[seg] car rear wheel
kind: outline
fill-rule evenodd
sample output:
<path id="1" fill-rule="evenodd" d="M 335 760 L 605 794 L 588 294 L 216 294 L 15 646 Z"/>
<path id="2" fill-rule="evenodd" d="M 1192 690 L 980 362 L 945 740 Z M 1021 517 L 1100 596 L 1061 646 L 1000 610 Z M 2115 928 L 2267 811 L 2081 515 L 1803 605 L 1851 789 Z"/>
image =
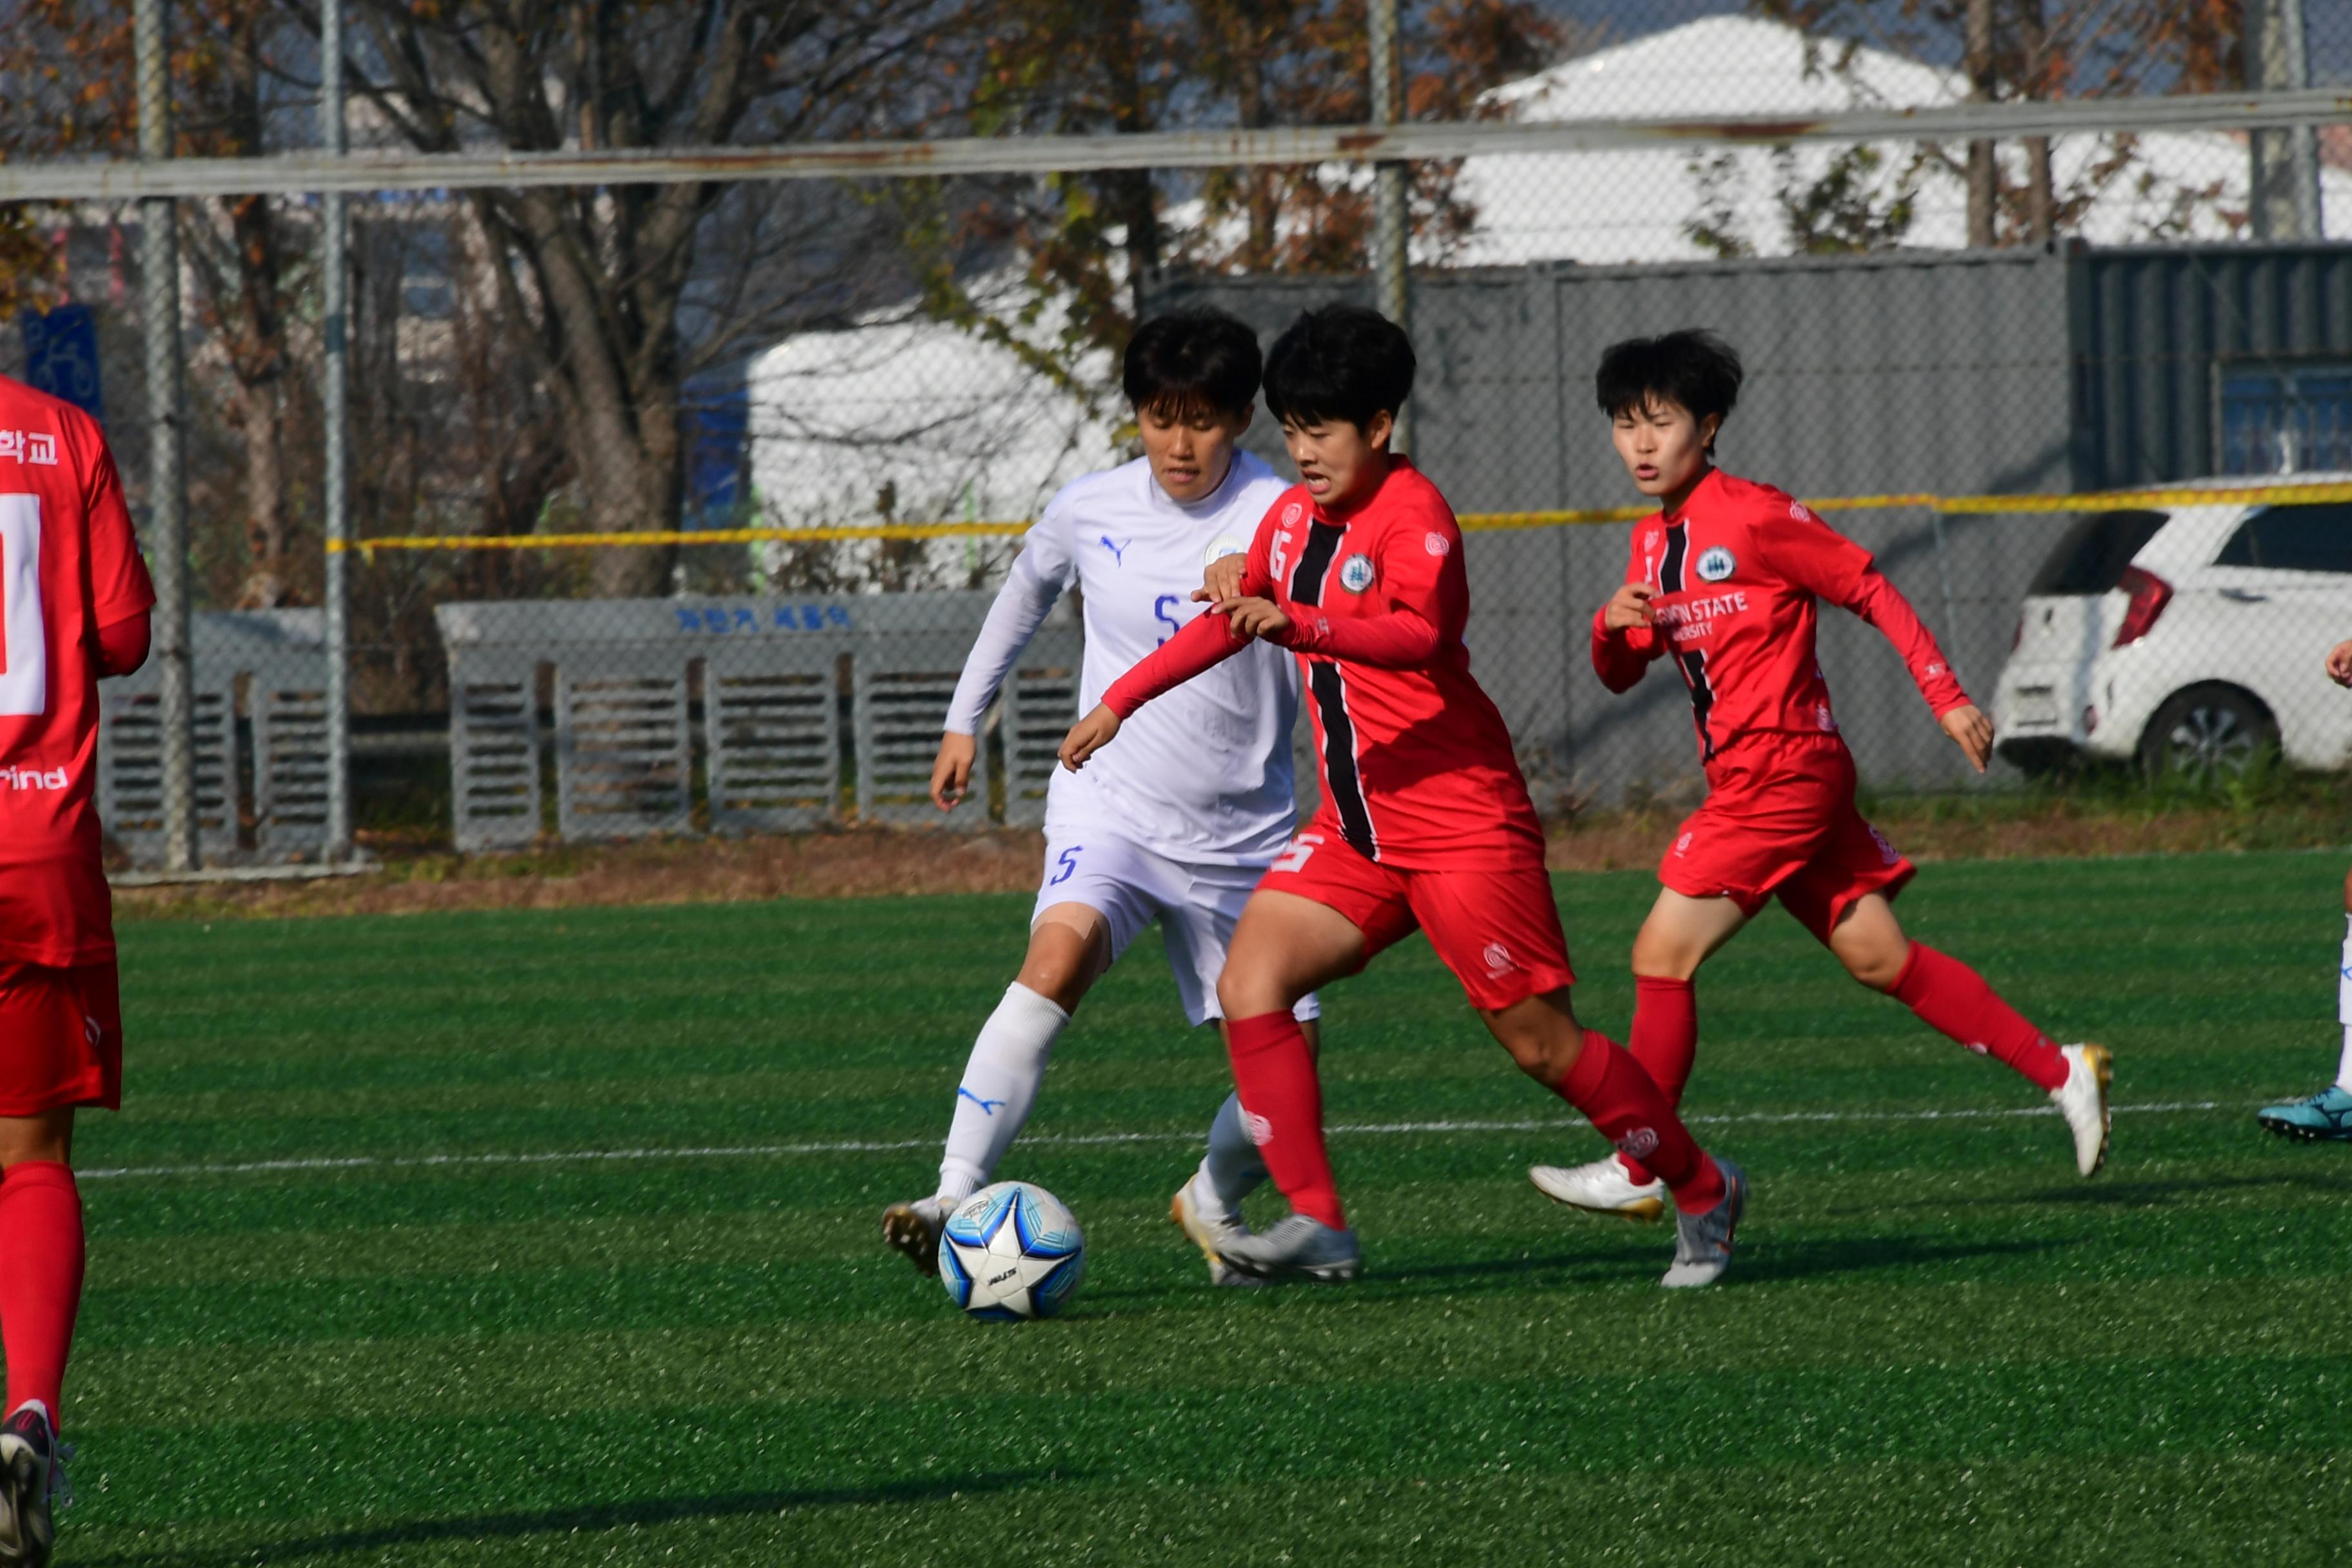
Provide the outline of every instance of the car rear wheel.
<path id="1" fill-rule="evenodd" d="M 2276 722 L 2262 703 L 2239 688 L 2215 684 L 2192 687 L 2172 696 L 2158 710 L 2141 739 L 2138 754 L 2142 770 L 2151 777 L 2171 776 L 2205 782 L 2239 778 L 2260 758 L 2275 750 L 2279 739 Z"/>

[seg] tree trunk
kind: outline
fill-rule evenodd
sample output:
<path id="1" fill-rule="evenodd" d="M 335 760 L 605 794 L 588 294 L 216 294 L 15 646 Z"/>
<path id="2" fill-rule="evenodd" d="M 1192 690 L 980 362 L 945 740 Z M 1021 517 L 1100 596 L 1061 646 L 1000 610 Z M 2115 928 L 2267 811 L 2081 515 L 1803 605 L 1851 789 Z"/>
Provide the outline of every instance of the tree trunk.
<path id="1" fill-rule="evenodd" d="M 1102 7 L 1101 24 L 1108 33 L 1106 54 L 1114 132 L 1130 134 L 1150 129 L 1141 78 L 1140 50 L 1142 20 L 1135 0 L 1115 0 Z M 1149 277 L 1160 265 L 1160 244 L 1152 175 L 1149 169 L 1118 171 L 1108 176 L 1110 203 L 1125 229 L 1131 314 L 1139 320 L 1146 303 Z"/>
<path id="2" fill-rule="evenodd" d="M 284 469 L 283 412 L 276 376 L 245 385 L 236 399 L 235 418 L 245 444 L 247 534 L 250 567 L 237 601 L 239 609 L 275 608 L 299 602 L 289 580 L 288 555 L 288 511 Z"/>
<path id="3" fill-rule="evenodd" d="M 1969 142 L 1967 166 L 1967 210 L 1968 243 L 1971 247 L 1990 248 L 1996 242 L 1996 214 L 1999 186 L 1993 142 L 1987 139 Z M 1964 68 L 1969 81 L 1969 101 L 1990 102 L 1995 95 L 1993 0 L 1967 0 Z"/>
<path id="4" fill-rule="evenodd" d="M 631 532 L 672 529 L 676 526 L 678 483 L 677 389 L 671 387 L 667 406 L 651 406 L 642 399 L 634 412 L 619 406 L 582 406 L 566 422 L 567 441 L 583 502 L 583 521 L 591 532 Z M 646 545 L 599 550 L 593 571 L 593 590 L 604 598 L 654 598 L 668 593 L 677 552 L 674 546 Z"/>
<path id="5" fill-rule="evenodd" d="M 1234 57 L 1237 63 L 1239 125 L 1246 131 L 1265 128 L 1271 120 L 1263 60 L 1266 41 L 1257 5 L 1246 3 L 1238 8 Z M 1272 171 L 1254 166 L 1245 171 L 1248 240 L 1241 262 L 1245 271 L 1256 272 L 1273 266 L 1277 238 L 1277 199 Z"/>
<path id="6" fill-rule="evenodd" d="M 2055 205 L 2050 138 L 2034 136 L 2027 141 L 2026 225 L 2030 240 L 2037 246 L 2047 246 L 2054 237 Z M 2027 97 L 2042 100 L 2053 95 L 2044 0 L 2018 0 L 2021 47 L 2025 62 L 2024 83 Z"/>

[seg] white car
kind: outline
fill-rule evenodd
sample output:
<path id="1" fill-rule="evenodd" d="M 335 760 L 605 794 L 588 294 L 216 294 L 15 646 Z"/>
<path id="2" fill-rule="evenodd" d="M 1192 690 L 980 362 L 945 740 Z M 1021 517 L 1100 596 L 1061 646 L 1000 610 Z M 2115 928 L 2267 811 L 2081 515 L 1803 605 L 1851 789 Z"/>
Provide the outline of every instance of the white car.
<path id="1" fill-rule="evenodd" d="M 2000 755 L 2031 772 L 2047 771 L 2074 752 L 2158 770 L 2234 774 L 2273 745 L 2294 766 L 2336 771 L 2352 763 L 2352 696 L 2335 687 L 2323 669 L 2328 650 L 2352 636 L 2352 501 L 2255 505 L 2224 499 L 2212 504 L 2086 514 L 2059 539 L 2024 601 L 2012 652 L 1998 681 L 1993 710 Z M 2352 483 L 2352 474 L 2295 474 L 2293 483 Z M 2260 479 L 2202 481 L 2187 489 L 2245 488 Z"/>

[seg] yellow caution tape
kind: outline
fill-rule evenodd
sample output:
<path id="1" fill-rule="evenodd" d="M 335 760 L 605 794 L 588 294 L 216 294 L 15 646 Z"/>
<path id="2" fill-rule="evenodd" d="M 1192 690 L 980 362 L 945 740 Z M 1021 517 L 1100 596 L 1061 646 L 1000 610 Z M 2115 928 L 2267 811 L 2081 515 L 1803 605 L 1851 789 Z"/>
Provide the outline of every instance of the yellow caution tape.
<path id="1" fill-rule="evenodd" d="M 1007 537 L 1024 533 L 1032 524 L 1027 521 L 857 525 L 810 528 L 753 528 L 510 535 L 391 536 L 327 543 L 328 552 L 399 551 L 560 549 L 775 543 L 800 544 L 853 540 L 923 540 L 966 537 Z M 2047 513 L 2227 503 L 2307 503 L 2352 500 L 2352 483 L 2307 483 L 2201 489 L 2172 488 L 2086 493 L 1948 497 L 1921 492 L 1809 499 L 1803 503 L 1817 511 L 1919 509 L 1969 515 Z M 1633 521 L 1653 513 L 1654 507 L 1627 506 L 1617 508 L 1468 513 L 1457 519 L 1465 531 L 1491 531 Z"/>

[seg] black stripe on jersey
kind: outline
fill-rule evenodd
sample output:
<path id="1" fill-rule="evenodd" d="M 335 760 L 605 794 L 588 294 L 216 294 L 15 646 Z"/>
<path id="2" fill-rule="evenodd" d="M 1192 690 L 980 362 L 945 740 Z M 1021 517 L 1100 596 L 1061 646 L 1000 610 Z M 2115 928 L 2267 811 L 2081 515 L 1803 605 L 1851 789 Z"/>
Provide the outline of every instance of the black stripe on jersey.
<path id="1" fill-rule="evenodd" d="M 1325 775 L 1340 822 L 1343 838 L 1367 858 L 1378 860 L 1377 839 L 1358 773 L 1352 722 L 1347 711 L 1345 682 L 1337 662 L 1317 661 L 1310 666 L 1309 682 L 1321 717 L 1325 742 Z"/>
<path id="2" fill-rule="evenodd" d="M 1675 656 L 1685 676 L 1691 698 L 1695 721 L 1702 744 L 1703 761 L 1710 761 L 1716 753 L 1716 745 L 1708 729 L 1707 720 L 1715 698 L 1706 670 L 1706 653 L 1702 650 L 1694 649 Z"/>
<path id="3" fill-rule="evenodd" d="M 1309 688 L 1318 708 L 1325 741 L 1325 778 L 1347 842 L 1368 858 L 1377 859 L 1377 842 L 1357 767 L 1353 725 L 1347 708 L 1344 679 L 1336 661 L 1315 661 L 1309 665 Z M 1293 573 L 1289 596 L 1296 605 L 1319 605 L 1323 584 L 1345 529 L 1315 523 Z"/>
<path id="4" fill-rule="evenodd" d="M 1319 606 L 1322 586 L 1344 529 L 1318 522 L 1310 525 L 1308 539 L 1295 565 L 1288 595 L 1295 604 Z"/>
<path id="5" fill-rule="evenodd" d="M 1699 649 L 1675 655 L 1688 688 L 1704 761 L 1713 759 L 1717 749 L 1706 722 L 1715 699 L 1707 671 L 1705 653 Z M 1665 552 L 1658 572 L 1661 594 L 1676 594 L 1685 591 L 1689 525 L 1686 521 L 1682 527 L 1666 529 Z"/>

